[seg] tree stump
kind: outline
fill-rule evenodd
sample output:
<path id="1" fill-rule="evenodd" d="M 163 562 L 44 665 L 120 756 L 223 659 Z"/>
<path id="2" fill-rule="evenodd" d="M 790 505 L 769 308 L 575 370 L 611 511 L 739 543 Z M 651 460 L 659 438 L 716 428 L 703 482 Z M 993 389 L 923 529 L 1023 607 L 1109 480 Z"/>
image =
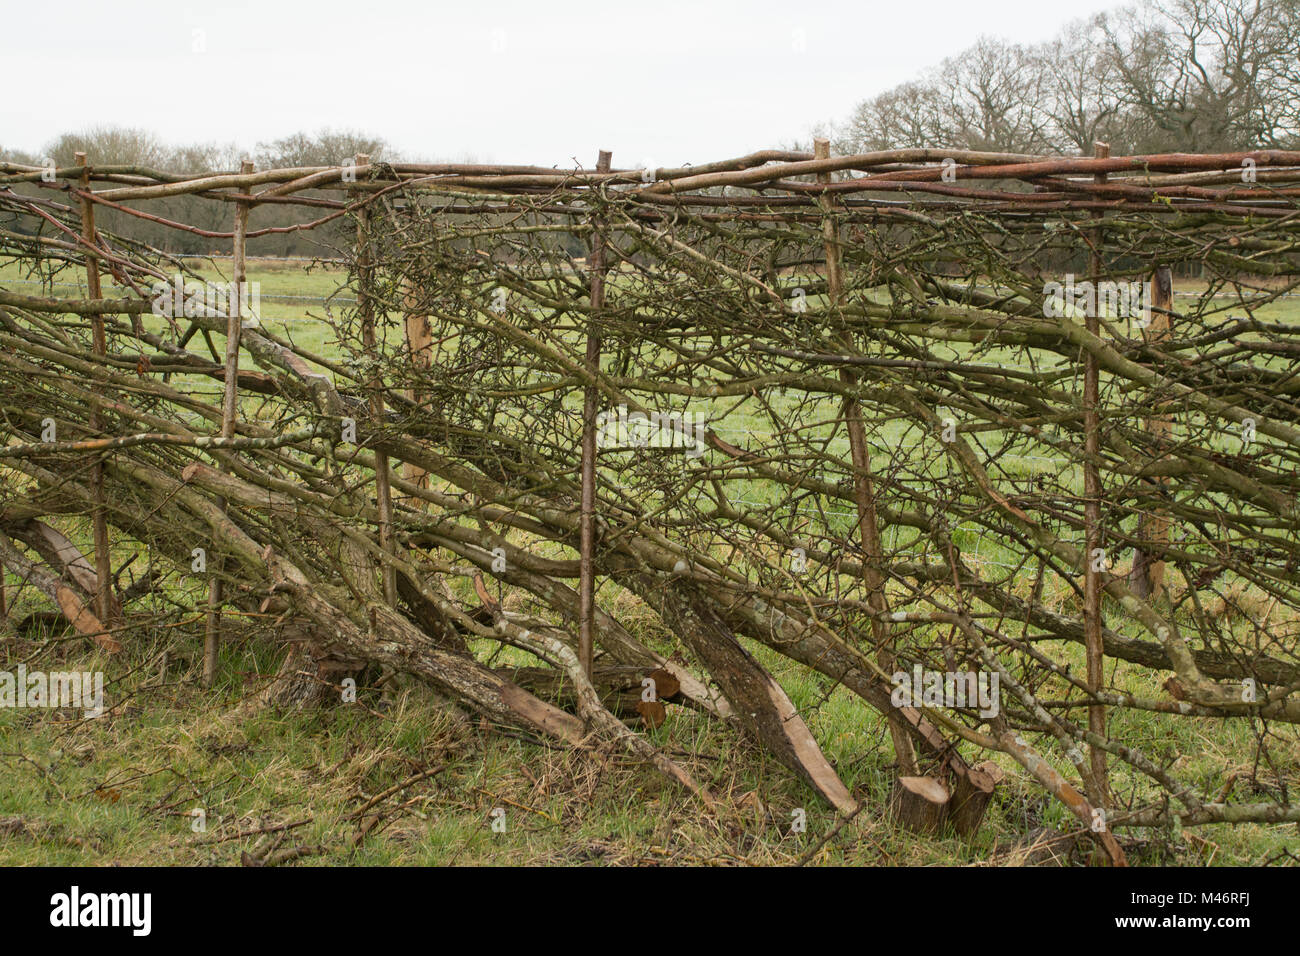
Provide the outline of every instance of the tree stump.
<path id="1" fill-rule="evenodd" d="M 942 826 L 946 818 L 951 796 L 949 789 L 940 781 L 932 777 L 916 776 L 900 776 L 896 780 L 891 801 L 892 814 L 897 823 L 916 832 L 927 833 L 937 832 Z"/>
<path id="2" fill-rule="evenodd" d="M 305 631 L 291 624 L 281 634 L 289 636 L 288 649 L 276 673 L 264 687 L 240 703 L 236 711 L 243 714 L 253 713 L 265 708 L 298 709 L 311 709 L 335 706 L 342 701 L 337 686 L 345 676 L 357 677 L 365 667 L 364 662 L 331 659 L 327 657 L 315 659 L 304 643 Z"/>
<path id="3" fill-rule="evenodd" d="M 953 792 L 948 819 L 953 828 L 959 835 L 970 836 L 978 831 L 994 792 L 1004 775 L 1002 770 L 992 761 L 985 761 L 972 768 L 965 775 L 957 776 Z"/>

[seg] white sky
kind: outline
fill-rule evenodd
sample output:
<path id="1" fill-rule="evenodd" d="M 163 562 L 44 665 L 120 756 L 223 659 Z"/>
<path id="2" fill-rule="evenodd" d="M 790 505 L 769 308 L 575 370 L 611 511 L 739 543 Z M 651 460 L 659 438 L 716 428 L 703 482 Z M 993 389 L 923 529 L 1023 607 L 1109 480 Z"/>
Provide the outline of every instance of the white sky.
<path id="1" fill-rule="evenodd" d="M 494 0 L 448 4 L 410 0 L 282 2 L 64 0 L 53 7 L 40 3 L 7 3 L 0 28 L 0 72 L 10 80 L 0 102 L 0 145 L 36 152 L 59 134 L 102 124 L 145 128 L 175 142 L 234 142 L 243 148 L 303 130 L 353 129 L 377 136 L 414 159 L 473 158 L 484 162 L 591 165 L 599 148 L 613 149 L 615 166 L 670 165 L 710 161 L 804 138 L 815 124 L 845 119 L 855 103 L 907 79 L 989 33 L 1022 42 L 1044 41 L 1075 19 L 1115 5 L 1115 0 L 1087 0 L 1070 7 L 1034 0 L 1000 0 L 978 5 L 965 0 L 796 0 L 619 2 Z"/>

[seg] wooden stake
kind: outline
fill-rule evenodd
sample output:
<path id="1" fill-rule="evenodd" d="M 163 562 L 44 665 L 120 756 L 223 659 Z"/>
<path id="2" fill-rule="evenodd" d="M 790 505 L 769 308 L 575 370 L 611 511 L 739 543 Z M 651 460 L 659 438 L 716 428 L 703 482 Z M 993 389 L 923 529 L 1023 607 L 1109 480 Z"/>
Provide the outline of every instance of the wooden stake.
<path id="1" fill-rule="evenodd" d="M 1158 595 L 1164 591 L 1165 561 L 1152 559 L 1151 554 L 1161 554 L 1169 544 L 1170 523 L 1167 511 L 1155 507 L 1139 521 L 1139 537 L 1152 545 L 1150 552 L 1142 548 L 1136 549 L 1130 579 L 1130 586 L 1138 596 L 1144 599 Z M 1150 326 L 1143 331 L 1145 341 L 1154 344 L 1166 341 L 1171 337 L 1172 277 L 1168 266 L 1158 266 L 1154 271 L 1151 282 L 1152 293 Z M 1153 415 L 1145 420 L 1145 430 L 1162 445 L 1167 445 L 1172 435 L 1172 421 L 1168 415 Z M 1158 484 L 1168 484 L 1168 477 L 1162 475 L 1156 479 Z"/>
<path id="2" fill-rule="evenodd" d="M 581 476 L 579 631 L 579 659 L 585 673 L 590 676 L 592 671 L 594 648 L 594 598 L 595 588 L 594 561 L 596 460 L 598 451 L 596 445 L 596 428 L 598 389 L 590 385 L 584 389 Z M 591 309 L 586 349 L 586 368 L 595 375 L 600 371 L 601 336 L 599 314 L 604 302 L 605 268 L 605 240 L 600 228 L 593 232 L 591 263 L 590 297 Z M 597 172 L 610 171 L 612 155 L 610 151 L 599 151 Z"/>
<path id="3" fill-rule="evenodd" d="M 233 243 L 232 288 L 228 303 L 221 435 L 224 439 L 234 437 L 239 415 L 238 374 L 244 297 L 247 281 L 246 258 L 246 237 L 250 205 L 241 201 L 236 207 Z M 215 562 L 209 569 L 208 604 L 205 631 L 203 680 L 205 687 L 213 686 L 218 666 L 223 589 L 221 574 L 224 569 L 224 562 Z M 241 174 L 253 173 L 254 164 L 245 159 L 241 164 Z M 223 497 L 215 503 L 224 512 L 228 504 Z"/>
<path id="4" fill-rule="evenodd" d="M 374 351 L 378 344 L 373 303 L 370 292 L 373 279 L 369 245 L 369 206 L 358 209 L 357 244 L 358 282 L 358 308 L 362 323 L 363 344 L 368 353 Z M 375 450 L 375 471 L 379 542 L 381 550 L 391 554 L 393 550 L 391 537 L 392 504 L 389 457 Z M 383 385 L 381 373 L 377 373 L 371 384 L 370 408 L 373 426 L 377 432 L 385 427 L 385 407 L 382 393 Z M 381 567 L 382 589 L 385 601 L 390 605 L 397 605 L 396 571 L 392 565 L 386 562 Z M 368 154 L 359 154 L 354 158 L 358 176 L 368 169 L 370 158 Z M 360 192 L 352 191 L 353 197 L 359 196 Z"/>
<path id="5" fill-rule="evenodd" d="M 1088 688 L 1095 693 L 1101 690 L 1104 679 L 1104 654 L 1101 613 L 1101 573 L 1096 567 L 1095 555 L 1101 546 L 1100 511 L 1102 488 L 1097 460 L 1100 453 L 1099 386 L 1099 368 L 1094 354 L 1090 351 L 1085 354 L 1084 405 L 1085 449 L 1084 482 L 1085 532 L 1084 613 L 1085 642 Z M 1094 806 L 1108 808 L 1107 756 L 1103 749 L 1094 746 L 1089 748 Z M 1094 231 L 1090 270 L 1094 288 L 1101 278 L 1103 262 L 1101 253 L 1104 231 L 1099 225 Z M 1089 730 L 1106 738 L 1106 712 L 1103 704 L 1091 704 L 1088 713 Z M 1100 332 L 1099 310 L 1095 307 L 1085 319 L 1088 332 L 1096 337 Z M 1109 144 L 1095 143 L 1095 158 L 1109 158 Z M 1108 174 L 1098 172 L 1094 178 L 1096 183 L 1105 184 Z"/>
<path id="6" fill-rule="evenodd" d="M 91 471 L 92 511 L 92 525 L 97 579 L 96 600 L 96 615 L 105 626 L 111 626 L 113 605 L 111 593 L 112 581 L 111 551 L 108 533 L 106 504 L 104 494 L 104 467 L 102 458 L 97 455 Z M 83 197 L 80 201 L 83 240 L 92 247 L 97 247 L 93 202 Z M 88 297 L 95 300 L 102 297 L 99 269 L 97 259 L 87 250 L 85 257 Z M 94 356 L 105 357 L 107 353 L 106 330 L 102 315 L 91 315 Z M 90 173 L 86 152 L 76 152 L 74 162 L 83 169 L 80 181 L 82 191 L 90 191 Z M 93 433 L 98 433 L 102 425 L 99 402 L 91 404 L 88 428 Z"/>
<path id="7" fill-rule="evenodd" d="M 854 399 L 844 403 L 854 474 L 854 488 L 860 540 L 864 554 L 863 576 L 868 602 L 874 613 L 871 622 L 873 640 L 881 666 L 888 674 L 894 671 L 894 656 L 889 645 L 889 629 L 883 617 L 888 608 L 883 577 L 883 549 L 875 507 L 870 455 L 860 404 Z M 822 221 L 829 301 L 832 309 L 838 309 L 843 300 L 843 282 L 838 226 L 829 213 Z M 900 717 L 891 715 L 888 722 L 900 773 L 915 776 L 917 768 L 914 746 Z M 828 139 L 815 139 L 815 159 L 828 159 L 830 155 Z M 841 368 L 841 381 L 855 386 L 859 380 L 857 373 Z M 854 346 L 851 335 L 846 331 L 840 338 L 846 349 L 852 351 Z M 821 201 L 823 212 L 828 213 L 834 208 L 833 201 L 824 196 Z M 830 173 L 818 173 L 818 182 L 830 183 Z"/>

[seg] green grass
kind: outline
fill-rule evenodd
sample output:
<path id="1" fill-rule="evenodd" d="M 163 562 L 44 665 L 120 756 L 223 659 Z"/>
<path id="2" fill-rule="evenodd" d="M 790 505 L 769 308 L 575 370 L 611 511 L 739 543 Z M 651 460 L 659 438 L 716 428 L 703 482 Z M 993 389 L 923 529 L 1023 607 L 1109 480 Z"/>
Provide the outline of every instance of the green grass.
<path id="1" fill-rule="evenodd" d="M 226 645 L 220 682 L 211 692 L 196 687 L 199 649 L 172 648 L 166 676 L 145 646 L 109 663 L 77 656 L 72 646 L 42 655 L 46 668 L 108 666 L 110 714 L 93 721 L 51 710 L 0 710 L 0 762 L 6 783 L 0 814 L 0 864 L 234 864 L 266 845 L 258 829 L 299 823 L 276 849 L 310 848 L 303 861 L 324 864 L 716 863 L 737 864 L 794 863 L 835 827 L 835 815 L 782 767 L 705 716 L 677 707 L 651 738 L 727 801 L 712 815 L 656 773 L 619 754 L 592 757 L 492 732 L 474 719 L 450 713 L 424 687 L 408 686 L 386 704 L 374 688 L 362 687 L 358 702 L 313 712 L 238 712 L 237 704 L 273 666 L 255 642 L 234 640 Z M 893 828 L 885 816 L 893 759 L 884 719 L 852 696 L 761 647 L 757 656 L 781 680 L 845 781 L 868 807 L 812 857 L 819 864 L 1012 864 L 1024 858 L 1016 848 L 1035 828 L 1076 829 L 1064 812 L 1012 766 L 976 838 L 919 837 Z M 1147 714 L 1114 711 L 1113 732 L 1157 760 L 1175 757 L 1178 772 L 1212 787 L 1250 742 L 1242 726 L 1199 720 L 1160 721 Z M 1299 845 L 1294 824 L 1199 827 L 1194 836 L 1149 832 L 1129 850 L 1135 862 L 1199 865 L 1257 864 Z M 437 767 L 437 772 L 380 801 L 361 818 L 355 812 L 389 787 Z M 806 811 L 807 833 L 791 833 L 792 811 Z M 1294 751 L 1283 758 L 1292 787 L 1299 782 Z M 491 811 L 505 809 L 506 832 L 493 832 Z M 1132 780 L 1118 767 L 1114 786 L 1122 796 Z M 205 832 L 194 831 L 196 807 L 206 814 Z M 1117 683 L 1134 691 L 1143 674 Z"/>

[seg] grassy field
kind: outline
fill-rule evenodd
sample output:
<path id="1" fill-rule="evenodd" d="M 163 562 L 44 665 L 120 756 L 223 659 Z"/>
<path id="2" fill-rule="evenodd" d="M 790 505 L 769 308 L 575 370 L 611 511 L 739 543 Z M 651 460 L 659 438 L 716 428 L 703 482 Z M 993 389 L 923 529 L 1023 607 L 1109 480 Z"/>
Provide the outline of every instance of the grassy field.
<path id="1" fill-rule="evenodd" d="M 490 731 L 474 718 L 451 713 L 425 687 L 409 686 L 385 702 L 374 688 L 362 687 L 358 703 L 317 712 L 240 712 L 239 701 L 275 668 L 262 645 L 235 639 L 224 648 L 221 681 L 211 692 L 196 687 L 201 653 L 169 652 L 164 671 L 159 635 L 109 662 L 88 659 L 79 641 L 40 655 L 40 667 L 107 669 L 113 716 L 89 721 L 41 710 L 0 709 L 0 761 L 6 777 L 0 816 L 0 864 L 236 864 L 247 855 L 297 849 L 313 862 L 374 864 L 669 863 L 1015 864 L 1036 860 L 1047 831 L 1076 832 L 1075 822 L 1011 765 L 983 827 L 973 840 L 919 837 L 893 827 L 885 817 L 892 753 L 884 719 L 849 695 L 759 649 L 759 656 L 781 680 L 844 780 L 868 807 L 835 834 L 836 816 L 785 770 L 706 717 L 678 708 L 652 738 L 728 801 L 711 815 L 656 773 L 619 755 L 582 756 Z M 1251 743 L 1240 726 L 1199 719 L 1159 723 L 1148 715 L 1116 712 L 1112 732 L 1183 774 L 1217 789 L 1225 765 L 1242 777 L 1238 791 L 1250 791 L 1251 767 L 1234 758 Z M 1135 864 L 1259 864 L 1300 850 L 1295 825 L 1202 827 L 1185 833 L 1149 832 L 1127 849 Z M 1300 782 L 1296 755 L 1274 752 L 1292 786 Z M 292 824 L 282 843 L 259 830 Z M 806 813 L 807 832 L 792 832 L 796 809 Z M 1119 770 L 1114 784 L 1122 796 L 1132 782 Z M 504 810 L 504 833 L 493 829 L 495 808 Z"/>
<path id="2" fill-rule="evenodd" d="M 977 838 L 919 837 L 894 828 L 885 817 L 893 754 L 884 718 L 852 695 L 761 647 L 750 648 L 783 684 L 844 781 L 866 802 L 866 810 L 837 831 L 835 814 L 785 769 L 706 716 L 678 707 L 651 738 L 728 801 L 714 814 L 620 753 L 582 756 L 482 725 L 478 718 L 454 712 L 426 687 L 405 683 L 383 695 L 373 686 L 362 686 L 357 704 L 314 713 L 248 712 L 240 706 L 277 667 L 272 650 L 256 636 L 258 622 L 234 619 L 216 687 L 200 689 L 201 646 L 179 646 L 171 631 L 148 624 L 130 637 L 127 651 L 108 661 L 59 629 L 3 635 L 6 660 L 48 670 L 105 670 L 113 713 L 105 719 L 83 720 L 55 711 L 0 709 L 0 864 L 226 864 L 299 861 L 332 864 L 656 864 L 685 863 L 1010 864 L 1041 861 L 1044 841 L 1055 832 L 1078 833 L 1076 822 L 1012 764 Z M 1237 756 L 1254 752 L 1249 729 L 1240 722 L 1162 718 L 1118 709 L 1110 717 L 1115 734 L 1213 793 L 1222 789 L 1264 800 L 1278 796 L 1274 773 L 1290 788 L 1300 786 L 1300 748 L 1272 746 L 1270 774 Z M 1134 863 L 1220 865 L 1295 862 L 1300 853 L 1300 827 L 1252 825 L 1134 833 L 1127 849 Z M 331 269 L 255 262 L 251 277 L 261 283 L 263 323 L 324 355 L 336 348 L 324 317 L 341 276 Z M 613 585 L 599 599 L 650 644 L 668 653 L 672 648 L 656 619 Z M 1115 687 L 1149 696 L 1151 674 L 1113 661 Z M 10 575 L 11 620 L 47 608 Z M 1121 799 L 1143 796 L 1145 783 L 1117 764 L 1114 786 Z M 723 428 L 762 430 L 765 421 L 740 410 Z M 14 291 L 36 291 L 7 267 L 0 277 Z M 1286 300 L 1269 317 L 1300 316 L 1300 300 Z M 1011 556 L 989 541 L 979 559 L 995 563 Z M 1085 856 L 1070 840 L 1056 848 L 1076 863 Z M 1081 648 L 1062 651 L 1077 670 L 1084 667 Z M 1064 608 L 1074 598 L 1064 589 L 1046 599 Z M 799 810 L 806 814 L 806 832 L 791 828 Z M 211 380 L 184 382 L 185 386 L 216 391 Z M 900 435 L 886 430 L 874 440 L 886 446 Z M 524 658 L 507 650 L 494 663 Z M 74 294 L 75 282 L 53 293 Z"/>

